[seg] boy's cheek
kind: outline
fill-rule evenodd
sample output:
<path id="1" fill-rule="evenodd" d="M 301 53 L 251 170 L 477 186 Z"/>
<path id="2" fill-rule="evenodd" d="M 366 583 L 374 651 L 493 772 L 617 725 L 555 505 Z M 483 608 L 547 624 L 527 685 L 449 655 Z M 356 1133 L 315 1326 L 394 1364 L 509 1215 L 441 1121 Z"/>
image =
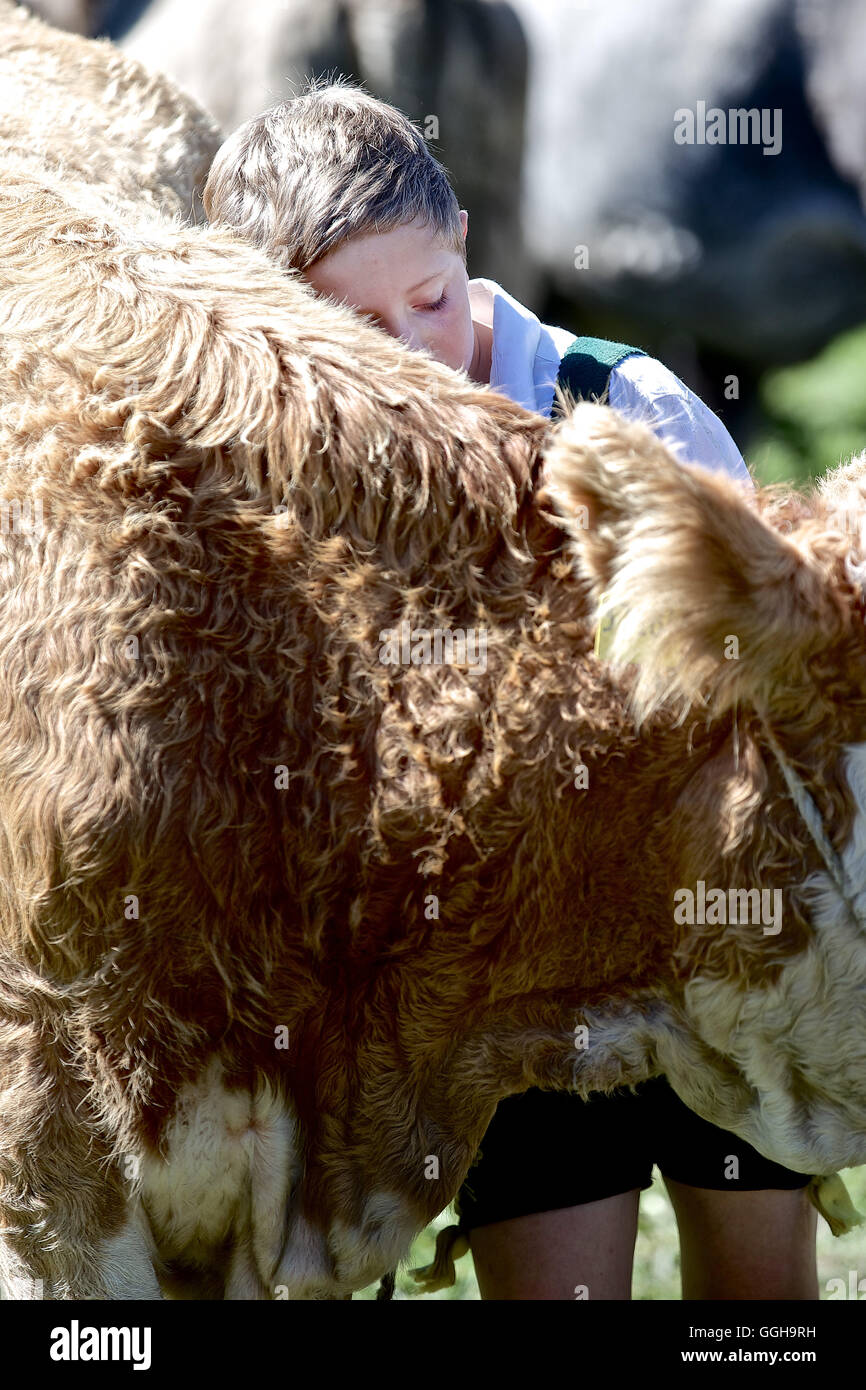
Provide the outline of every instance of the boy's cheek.
<path id="1" fill-rule="evenodd" d="M 426 350 L 439 361 L 455 369 L 459 369 L 465 365 L 465 358 L 466 346 L 461 335 L 452 330 L 448 331 L 445 327 L 430 329 L 423 336 L 423 345 Z"/>
<path id="2" fill-rule="evenodd" d="M 465 314 L 455 315 L 447 325 L 443 325 L 439 344 L 440 350 L 434 350 L 437 357 L 455 369 L 464 369 L 468 372 L 475 354 L 475 334 L 467 300 Z"/>
<path id="3" fill-rule="evenodd" d="M 456 303 L 450 310 L 426 316 L 416 315 L 410 346 L 424 349 L 439 361 L 457 370 L 464 369 L 468 371 L 475 354 L 475 336 L 468 298 L 464 304 Z"/>

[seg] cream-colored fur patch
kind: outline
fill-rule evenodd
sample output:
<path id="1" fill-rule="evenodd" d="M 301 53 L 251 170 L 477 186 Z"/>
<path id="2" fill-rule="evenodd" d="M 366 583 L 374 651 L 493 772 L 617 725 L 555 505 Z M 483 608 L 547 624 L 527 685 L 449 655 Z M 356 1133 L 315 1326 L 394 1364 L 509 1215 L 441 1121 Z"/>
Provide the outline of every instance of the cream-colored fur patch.
<path id="1" fill-rule="evenodd" d="M 866 1163 L 866 1135 L 861 1122 L 866 1109 L 866 929 L 854 921 L 828 873 L 822 870 L 806 881 L 815 938 L 807 950 L 784 965 L 777 984 L 747 991 L 734 983 L 696 978 L 685 988 L 686 1013 L 702 1040 L 740 1068 L 747 1084 L 739 1101 L 721 1087 L 714 1114 L 706 1056 L 699 1058 L 704 1077 L 689 1076 L 689 1068 L 674 1063 L 677 1074 L 672 1080 L 682 1098 L 712 1122 L 734 1129 L 767 1156 L 800 1172 L 821 1174 Z M 845 771 L 857 808 L 851 835 L 841 857 L 858 914 L 866 914 L 866 745 L 852 745 L 845 752 Z M 729 1079 L 727 1064 L 717 1063 L 718 1074 Z"/>
<path id="2" fill-rule="evenodd" d="M 210 1252 L 230 1238 L 234 1254 L 226 1296 L 238 1298 L 265 1297 L 281 1255 L 292 1193 L 300 1176 L 295 1120 L 284 1102 L 265 1082 L 255 1094 L 225 1088 L 220 1064 L 213 1060 L 197 1080 L 183 1091 L 163 1140 L 163 1157 L 147 1156 L 140 1165 L 141 1198 L 161 1254 L 168 1259 L 181 1257 L 206 1262 Z"/>

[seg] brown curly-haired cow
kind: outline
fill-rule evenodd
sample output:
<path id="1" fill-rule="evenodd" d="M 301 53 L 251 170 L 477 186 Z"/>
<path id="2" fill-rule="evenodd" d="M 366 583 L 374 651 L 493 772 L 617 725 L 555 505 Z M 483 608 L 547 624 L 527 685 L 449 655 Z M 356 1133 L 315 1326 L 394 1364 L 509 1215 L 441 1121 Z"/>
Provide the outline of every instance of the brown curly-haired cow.
<path id="1" fill-rule="evenodd" d="M 0 1284 L 6 1297 L 71 1298 L 344 1296 L 394 1268 L 414 1236 L 457 1192 L 499 1099 L 533 1085 L 590 1092 L 666 1072 L 684 1100 L 776 1159 L 815 1173 L 866 1160 L 866 940 L 864 902 L 866 671 L 860 538 L 842 530 L 835 493 L 787 507 L 675 463 L 651 432 L 587 405 L 560 429 L 403 346 L 279 272 L 227 233 L 189 228 L 108 184 L 86 188 L 36 155 L 10 159 L 0 182 L 0 855 Z M 638 623 L 668 625 L 641 668 L 638 723 L 627 705 L 631 679 L 593 657 L 590 586 L 604 585 Z M 717 889 L 782 891 L 783 922 L 684 923 L 674 897 L 700 880 Z M 691 701 L 686 719 L 660 700 L 666 684 Z"/>

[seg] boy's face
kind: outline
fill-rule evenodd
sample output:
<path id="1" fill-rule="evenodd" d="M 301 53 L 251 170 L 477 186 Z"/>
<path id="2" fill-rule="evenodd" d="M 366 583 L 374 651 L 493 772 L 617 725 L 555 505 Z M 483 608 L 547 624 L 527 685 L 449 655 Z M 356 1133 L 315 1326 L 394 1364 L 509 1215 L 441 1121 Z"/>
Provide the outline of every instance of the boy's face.
<path id="1" fill-rule="evenodd" d="M 467 272 L 463 259 L 441 242 L 430 227 L 412 222 L 383 233 L 352 237 L 310 267 L 304 276 L 315 290 L 372 317 L 377 325 L 412 348 L 423 349 L 453 368 L 465 368 L 470 374 L 478 354 L 469 301 Z M 468 222 L 467 213 L 460 213 L 465 238 Z"/>

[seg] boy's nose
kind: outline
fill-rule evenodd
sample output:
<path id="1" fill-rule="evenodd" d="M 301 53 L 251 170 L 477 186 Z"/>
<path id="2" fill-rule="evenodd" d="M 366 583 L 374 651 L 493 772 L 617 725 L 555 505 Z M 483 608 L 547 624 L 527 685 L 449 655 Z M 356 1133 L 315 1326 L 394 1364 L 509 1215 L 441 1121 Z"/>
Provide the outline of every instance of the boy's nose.
<path id="1" fill-rule="evenodd" d="M 417 336 L 408 325 L 395 320 L 384 322 L 382 325 L 389 334 L 402 342 L 408 347 L 413 348 L 418 345 Z"/>
<path id="2" fill-rule="evenodd" d="M 425 344 L 417 329 L 397 315 L 373 314 L 371 318 L 373 323 L 394 338 L 402 341 L 411 349 L 423 348 Z"/>
<path id="3" fill-rule="evenodd" d="M 402 341 L 411 349 L 419 350 L 425 348 L 426 344 L 424 339 L 419 333 L 407 330 L 400 336 Z"/>

